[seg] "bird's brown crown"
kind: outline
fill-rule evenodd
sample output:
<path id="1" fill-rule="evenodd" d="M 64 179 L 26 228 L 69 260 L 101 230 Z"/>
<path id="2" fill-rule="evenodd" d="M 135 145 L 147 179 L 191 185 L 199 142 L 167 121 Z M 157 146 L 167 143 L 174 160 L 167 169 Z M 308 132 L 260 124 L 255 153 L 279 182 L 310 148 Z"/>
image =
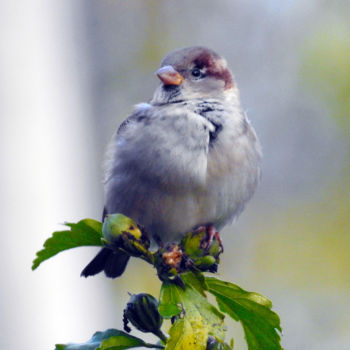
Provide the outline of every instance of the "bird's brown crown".
<path id="1" fill-rule="evenodd" d="M 180 49 L 172 52 L 165 57 L 160 66 L 165 66 L 169 65 L 173 67 L 182 74 L 187 75 L 185 73 L 194 68 L 205 69 L 207 75 L 223 81 L 225 85 L 225 90 L 232 88 L 234 85 L 234 81 L 231 73 L 227 66 L 226 60 L 212 50 L 205 47 L 197 46 Z"/>

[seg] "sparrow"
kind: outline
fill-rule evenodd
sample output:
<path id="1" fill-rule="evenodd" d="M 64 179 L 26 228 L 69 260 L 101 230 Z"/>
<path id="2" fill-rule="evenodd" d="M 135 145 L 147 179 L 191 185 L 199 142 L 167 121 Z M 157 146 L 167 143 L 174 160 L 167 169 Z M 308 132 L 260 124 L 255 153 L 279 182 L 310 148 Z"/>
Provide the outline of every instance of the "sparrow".
<path id="1" fill-rule="evenodd" d="M 255 132 L 240 105 L 239 91 L 225 59 L 209 48 L 197 46 L 175 50 L 165 57 L 156 73 L 161 82 L 149 102 L 136 105 L 133 113 L 122 123 L 113 137 L 109 147 L 104 187 L 105 191 L 105 203 L 104 214 L 121 213 L 131 218 L 144 228 L 159 243 L 178 241 L 187 233 L 197 228 L 206 227 L 211 238 L 221 229 L 238 217 L 253 194 L 260 179 L 261 146 Z M 107 277 L 119 277 L 124 271 L 130 256 L 123 251 L 104 247 L 82 272 L 85 277 L 104 271 Z"/>

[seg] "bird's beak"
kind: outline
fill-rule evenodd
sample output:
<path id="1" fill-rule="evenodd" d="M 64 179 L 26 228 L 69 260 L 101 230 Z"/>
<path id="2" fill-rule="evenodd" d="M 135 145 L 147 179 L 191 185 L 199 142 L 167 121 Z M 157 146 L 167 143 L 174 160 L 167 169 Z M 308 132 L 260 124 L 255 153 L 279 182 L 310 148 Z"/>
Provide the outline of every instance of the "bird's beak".
<path id="1" fill-rule="evenodd" d="M 182 75 L 178 72 L 172 67 L 172 66 L 168 65 L 160 68 L 156 73 L 156 74 L 160 80 L 161 80 L 164 85 L 180 85 L 184 79 Z"/>

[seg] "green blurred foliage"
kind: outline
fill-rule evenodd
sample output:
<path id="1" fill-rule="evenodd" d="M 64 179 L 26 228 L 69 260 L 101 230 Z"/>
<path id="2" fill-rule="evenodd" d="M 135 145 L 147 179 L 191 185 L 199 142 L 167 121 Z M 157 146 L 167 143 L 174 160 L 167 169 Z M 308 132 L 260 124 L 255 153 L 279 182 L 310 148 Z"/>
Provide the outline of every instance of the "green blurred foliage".
<path id="1" fill-rule="evenodd" d="M 141 70 L 148 72 L 153 70 L 155 66 L 155 62 L 160 62 L 164 54 L 171 46 L 169 42 L 169 27 L 162 24 L 165 16 L 164 9 L 164 2 L 161 0 L 150 0 L 142 4 L 143 11 L 147 20 L 147 40 L 143 44 L 140 49 L 136 62 Z"/>
<path id="2" fill-rule="evenodd" d="M 320 184 L 318 196 L 311 196 L 307 201 L 303 198 L 292 203 L 288 207 L 272 213 L 270 218 L 262 218 L 256 222 L 256 231 L 263 234 L 257 234 L 256 250 L 255 265 L 257 278 L 278 280 L 281 287 L 294 287 L 311 290 L 338 290 L 350 288 L 350 256 L 349 252 L 350 242 L 350 164 L 349 159 L 350 149 L 350 21 L 341 21 L 338 16 L 338 21 L 333 25 L 323 26 L 310 35 L 306 43 L 300 74 L 300 80 L 306 89 L 306 93 L 327 109 L 329 116 L 338 125 L 341 132 L 345 137 L 344 144 L 346 148 L 343 166 L 338 177 L 331 179 L 327 185 Z"/>
<path id="3" fill-rule="evenodd" d="M 307 48 L 305 52 L 304 64 L 302 68 L 302 75 L 305 81 L 320 99 L 342 129 L 349 137 L 350 125 L 350 23 L 348 19 L 343 21 L 339 20 L 331 26 L 323 27 L 314 34 L 307 43 Z"/>
<path id="4" fill-rule="evenodd" d="M 275 281 L 282 288 L 296 287 L 300 289 L 315 290 L 333 290 L 350 288 L 350 281 L 348 277 L 350 272 L 350 257 L 349 253 L 350 241 L 350 219 L 349 215 L 350 207 L 350 201 L 339 188 L 339 192 L 326 192 L 321 201 L 313 203 L 300 202 L 286 210 L 285 208 L 279 213 L 274 213 L 274 216 L 257 222 L 257 229 L 262 233 L 256 242 L 255 269 L 256 277 L 263 283 L 270 280 Z"/>

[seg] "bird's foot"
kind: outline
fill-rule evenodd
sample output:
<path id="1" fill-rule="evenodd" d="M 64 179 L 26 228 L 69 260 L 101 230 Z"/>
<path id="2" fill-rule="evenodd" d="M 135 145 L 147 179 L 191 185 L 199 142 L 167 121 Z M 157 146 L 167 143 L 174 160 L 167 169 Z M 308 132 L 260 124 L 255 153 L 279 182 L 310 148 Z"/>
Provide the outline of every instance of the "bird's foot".
<path id="1" fill-rule="evenodd" d="M 213 243 L 215 237 L 219 245 L 220 249 L 219 253 L 223 253 L 224 249 L 221 237 L 219 233 L 212 224 L 210 224 L 205 226 L 200 226 L 194 230 L 194 233 L 199 233 L 205 231 L 206 235 L 204 239 L 202 240 L 201 244 L 201 248 L 205 249 L 208 253 Z"/>

